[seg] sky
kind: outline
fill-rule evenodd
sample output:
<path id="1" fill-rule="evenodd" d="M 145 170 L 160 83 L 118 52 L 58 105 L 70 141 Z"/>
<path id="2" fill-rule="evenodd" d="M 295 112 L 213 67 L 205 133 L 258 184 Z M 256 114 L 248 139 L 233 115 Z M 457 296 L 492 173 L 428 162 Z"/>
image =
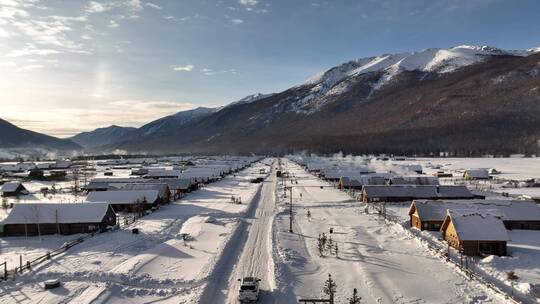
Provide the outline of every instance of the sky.
<path id="1" fill-rule="evenodd" d="M 199 106 L 222 106 L 251 94 L 279 92 L 305 81 L 313 75 L 349 60 L 386 53 L 397 53 L 435 47 L 445 48 L 463 44 L 488 45 L 506 49 L 526 49 L 540 46 L 540 1 L 534 0 L 332 0 L 97 0 L 0 0 L 0 117 L 24 128 L 60 137 L 67 137 L 77 133 L 111 125 L 132 126 L 137 127 L 160 117 Z"/>

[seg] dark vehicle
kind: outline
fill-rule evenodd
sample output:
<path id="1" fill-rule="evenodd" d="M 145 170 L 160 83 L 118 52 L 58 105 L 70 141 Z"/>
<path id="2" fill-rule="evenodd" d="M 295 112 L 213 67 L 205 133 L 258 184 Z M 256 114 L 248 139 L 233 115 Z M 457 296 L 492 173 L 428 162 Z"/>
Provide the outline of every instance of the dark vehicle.
<path id="1" fill-rule="evenodd" d="M 260 177 L 258 177 L 253 179 L 249 182 L 254 183 L 260 183 L 264 181 L 264 178 Z"/>

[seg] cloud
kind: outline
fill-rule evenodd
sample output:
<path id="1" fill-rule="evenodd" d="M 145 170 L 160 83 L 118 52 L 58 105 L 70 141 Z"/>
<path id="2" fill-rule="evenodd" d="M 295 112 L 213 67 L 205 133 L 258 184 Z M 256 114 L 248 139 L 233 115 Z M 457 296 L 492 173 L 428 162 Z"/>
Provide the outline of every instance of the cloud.
<path id="1" fill-rule="evenodd" d="M 18 18 L 19 17 L 29 17 L 29 13 L 26 10 L 15 7 L 7 6 L 3 6 L 1 7 L 0 8 L 0 20 L 14 20 Z"/>
<path id="2" fill-rule="evenodd" d="M 129 9 L 133 11 L 139 11 L 143 10 L 143 6 L 141 1 L 139 0 L 128 0 L 122 3 L 124 3 L 123 5 L 127 7 Z"/>
<path id="3" fill-rule="evenodd" d="M 60 51 L 52 49 L 38 48 L 35 45 L 31 44 L 26 44 L 28 45 L 24 48 L 18 50 L 14 50 L 10 52 L 5 56 L 10 57 L 19 57 L 32 55 L 43 56 L 44 56 L 62 53 Z"/>
<path id="4" fill-rule="evenodd" d="M 257 5 L 259 1 L 257 0 L 239 0 L 239 3 L 243 5 L 249 6 L 253 6 Z"/>
<path id="5" fill-rule="evenodd" d="M 0 62 L 0 67 L 14 67 L 18 65 L 14 62 L 10 61 L 6 62 Z"/>
<path id="6" fill-rule="evenodd" d="M 176 71 L 183 71 L 190 72 L 194 69 L 194 65 L 189 64 L 184 66 L 179 66 L 173 67 L 173 70 Z"/>
<path id="7" fill-rule="evenodd" d="M 0 28 L 0 38 L 6 38 L 11 36 L 11 33 L 5 29 L 4 28 Z"/>
<path id="8" fill-rule="evenodd" d="M 204 72 L 202 73 L 208 76 L 214 75 L 214 73 L 213 69 L 205 68 L 204 68 L 200 70 L 202 71 L 200 72 Z"/>
<path id="9" fill-rule="evenodd" d="M 244 20 L 240 19 L 231 19 L 231 22 L 236 24 L 240 24 L 244 23 Z"/>
<path id="10" fill-rule="evenodd" d="M 94 1 L 90 1 L 87 5 L 85 9 L 86 12 L 89 13 L 99 13 L 107 11 L 111 9 L 113 7 Z"/>
<path id="11" fill-rule="evenodd" d="M 144 4 L 145 6 L 159 10 L 162 10 L 162 7 L 158 5 L 151 2 L 148 2 Z"/>
<path id="12" fill-rule="evenodd" d="M 123 18 L 132 19 L 138 18 L 137 12 L 142 11 L 144 8 L 142 2 L 139 0 L 119 0 L 117 1 L 113 1 L 106 3 L 99 2 L 95 1 L 90 1 L 85 8 L 85 11 L 90 14 L 95 13 L 101 13 L 115 9 L 121 9 L 126 10 L 130 14 L 126 17 Z"/>
<path id="13" fill-rule="evenodd" d="M 39 69 L 45 68 L 45 66 L 44 65 L 36 64 L 30 64 L 32 65 L 27 65 L 23 66 L 16 71 L 23 71 Z"/>
<path id="14" fill-rule="evenodd" d="M 108 25 L 106 25 L 110 28 L 115 28 L 119 27 L 119 24 L 115 21 L 114 20 L 110 20 Z"/>

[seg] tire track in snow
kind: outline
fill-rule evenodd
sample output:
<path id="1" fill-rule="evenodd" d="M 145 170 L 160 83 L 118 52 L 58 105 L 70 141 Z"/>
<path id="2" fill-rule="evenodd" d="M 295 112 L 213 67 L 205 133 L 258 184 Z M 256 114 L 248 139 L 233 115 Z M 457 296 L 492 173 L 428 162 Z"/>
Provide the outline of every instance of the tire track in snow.
<path id="1" fill-rule="evenodd" d="M 249 207 L 245 214 L 245 219 L 240 219 L 238 225 L 231 234 L 231 235 L 208 277 L 208 281 L 202 292 L 198 303 L 224 303 L 227 296 L 229 286 L 229 282 L 234 266 L 239 259 L 243 246 L 247 239 L 249 232 L 247 218 L 253 218 L 260 202 L 261 192 L 265 184 L 261 185 L 252 199 Z"/>

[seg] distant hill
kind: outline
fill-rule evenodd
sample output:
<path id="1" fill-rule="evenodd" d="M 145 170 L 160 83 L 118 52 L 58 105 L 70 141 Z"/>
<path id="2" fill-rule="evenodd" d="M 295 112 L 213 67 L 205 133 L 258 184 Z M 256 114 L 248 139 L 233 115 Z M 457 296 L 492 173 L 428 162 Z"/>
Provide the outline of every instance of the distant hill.
<path id="1" fill-rule="evenodd" d="M 114 147 L 134 152 L 169 153 L 281 153 L 305 151 L 321 152 L 422 154 L 448 152 L 454 155 L 509 154 L 513 153 L 540 154 L 540 55 L 535 50 L 523 51 L 506 51 L 491 47 L 459 46 L 447 49 L 428 49 L 413 53 L 389 54 L 354 60 L 333 68 L 285 91 L 248 102 L 237 102 L 203 117 L 167 131 L 120 143 Z"/>
<path id="2" fill-rule="evenodd" d="M 186 124 L 194 122 L 218 110 L 216 108 L 212 108 L 198 107 L 198 108 L 182 111 L 175 114 L 164 117 L 151 122 L 139 128 L 112 126 L 103 128 L 99 128 L 92 131 L 80 133 L 70 138 L 73 141 L 84 147 L 88 150 L 93 151 L 102 150 L 120 143 L 143 138 L 148 137 L 160 136 L 174 131 L 180 128 Z"/>
<path id="3" fill-rule="evenodd" d="M 173 132 L 179 128 L 187 124 L 198 120 L 215 112 L 217 109 L 213 108 L 200 107 L 193 109 L 179 112 L 175 114 L 158 119 L 147 124 L 141 127 L 137 131 L 138 135 L 145 136 L 153 135 L 166 134 L 170 132 Z"/>
<path id="4" fill-rule="evenodd" d="M 71 150 L 79 150 L 83 148 L 81 146 L 67 139 L 61 139 L 35 132 L 20 128 L 4 120 L 0 119 L 0 148 L 5 149 L 14 149 L 12 148 L 20 149 L 24 148 L 54 150 L 64 151 Z"/>
<path id="5" fill-rule="evenodd" d="M 129 139 L 135 134 L 136 128 L 128 127 L 122 127 L 114 125 L 107 127 L 103 128 L 99 128 L 93 131 L 80 133 L 70 138 L 74 142 L 82 146 L 87 149 L 90 149 L 110 144 L 112 144 L 127 140 Z"/>

